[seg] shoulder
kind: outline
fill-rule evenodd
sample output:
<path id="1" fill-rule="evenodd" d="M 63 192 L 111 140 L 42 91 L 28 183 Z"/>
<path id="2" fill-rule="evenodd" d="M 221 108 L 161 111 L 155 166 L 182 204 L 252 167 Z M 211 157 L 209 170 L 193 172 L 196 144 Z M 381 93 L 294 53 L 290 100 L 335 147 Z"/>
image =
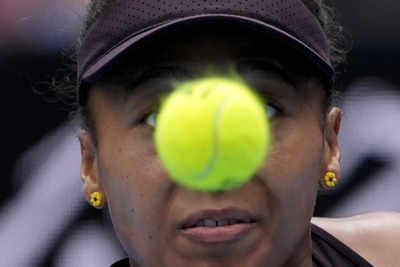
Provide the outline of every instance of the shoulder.
<path id="1" fill-rule="evenodd" d="M 311 222 L 322 228 L 351 248 L 375 266 L 380 266 L 387 267 L 396 266 L 400 260 L 400 213 L 394 212 L 372 212 L 349 217 L 337 218 L 331 218 L 313 217 Z"/>

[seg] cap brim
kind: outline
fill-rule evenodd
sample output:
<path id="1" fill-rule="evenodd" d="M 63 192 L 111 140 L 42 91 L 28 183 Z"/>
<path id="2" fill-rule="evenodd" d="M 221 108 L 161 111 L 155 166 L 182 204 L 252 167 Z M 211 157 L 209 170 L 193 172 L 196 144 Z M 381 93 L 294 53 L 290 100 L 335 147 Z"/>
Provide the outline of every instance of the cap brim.
<path id="1" fill-rule="evenodd" d="M 201 14 L 172 20 L 146 28 L 142 31 L 129 36 L 113 47 L 91 65 L 85 69 L 80 78 L 80 82 L 92 82 L 96 81 L 100 74 L 104 72 L 112 63 L 116 59 L 125 52 L 129 50 L 138 42 L 156 34 L 157 33 L 165 32 L 178 26 L 195 23 L 197 24 L 203 22 L 225 22 L 240 23 L 251 26 L 251 28 L 258 29 L 266 33 L 293 48 L 317 65 L 320 70 L 325 74 L 328 80 L 333 80 L 334 74 L 334 68 L 312 48 L 291 34 L 275 26 L 259 20 L 243 16 L 227 14 Z"/>

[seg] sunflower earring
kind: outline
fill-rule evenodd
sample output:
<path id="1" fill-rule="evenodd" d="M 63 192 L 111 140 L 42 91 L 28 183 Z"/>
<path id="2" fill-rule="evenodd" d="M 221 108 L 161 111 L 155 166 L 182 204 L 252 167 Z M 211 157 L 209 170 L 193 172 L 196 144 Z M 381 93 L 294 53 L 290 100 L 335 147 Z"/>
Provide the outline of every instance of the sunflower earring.
<path id="1" fill-rule="evenodd" d="M 90 194 L 90 203 L 94 206 L 92 207 L 98 208 L 102 206 L 103 204 L 103 197 L 101 193 L 97 191 Z"/>
<path id="2" fill-rule="evenodd" d="M 338 182 L 338 178 L 337 178 L 335 173 L 334 172 L 328 171 L 325 175 L 323 179 L 323 187 L 326 189 L 330 189 L 334 187 L 335 187 Z"/>

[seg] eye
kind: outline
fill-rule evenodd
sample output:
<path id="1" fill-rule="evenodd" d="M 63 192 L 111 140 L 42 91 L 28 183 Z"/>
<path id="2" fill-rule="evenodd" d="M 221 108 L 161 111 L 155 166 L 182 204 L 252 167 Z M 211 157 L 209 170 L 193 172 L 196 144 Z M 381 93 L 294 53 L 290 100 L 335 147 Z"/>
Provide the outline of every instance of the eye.
<path id="1" fill-rule="evenodd" d="M 149 125 L 154 128 L 156 127 L 156 116 L 157 112 L 156 111 L 152 111 L 154 112 L 149 113 L 143 117 L 143 118 L 142 122 L 148 125 Z"/>
<path id="2" fill-rule="evenodd" d="M 270 104 L 266 104 L 267 117 L 270 118 L 276 116 L 277 112 L 278 112 L 278 108 L 277 108 Z"/>
<path id="3" fill-rule="evenodd" d="M 156 126 L 156 120 L 157 116 L 160 111 L 160 106 L 161 106 L 159 102 L 155 103 L 157 104 L 152 103 L 151 106 L 152 107 L 146 110 L 148 111 L 143 113 L 146 115 L 142 115 L 140 120 L 138 122 L 139 124 L 149 126 L 153 128 L 157 127 Z"/>

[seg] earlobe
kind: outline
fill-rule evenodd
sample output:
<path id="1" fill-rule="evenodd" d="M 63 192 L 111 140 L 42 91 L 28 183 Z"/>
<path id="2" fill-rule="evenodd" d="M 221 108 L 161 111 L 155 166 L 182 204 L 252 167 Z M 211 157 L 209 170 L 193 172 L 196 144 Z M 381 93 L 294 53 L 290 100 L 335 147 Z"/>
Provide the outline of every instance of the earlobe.
<path id="1" fill-rule="evenodd" d="M 330 111 L 327 116 L 327 120 L 325 132 L 325 163 L 326 167 L 325 172 L 334 172 L 336 176 L 339 180 L 341 173 L 340 163 L 341 155 L 338 142 L 338 137 L 341 124 L 341 119 L 342 113 L 341 109 L 337 107 L 333 107 Z"/>
<path id="2" fill-rule="evenodd" d="M 101 185 L 99 177 L 98 164 L 98 159 L 95 147 L 92 136 L 88 131 L 84 130 L 80 130 L 79 134 L 79 138 L 81 151 L 81 177 L 83 184 L 83 191 L 88 202 L 96 208 L 102 208 L 106 200 L 104 192 Z M 93 202 L 93 193 L 98 192 L 102 196 L 101 203 L 97 201 Z M 93 205 L 93 203 L 96 203 L 99 205 Z"/>

